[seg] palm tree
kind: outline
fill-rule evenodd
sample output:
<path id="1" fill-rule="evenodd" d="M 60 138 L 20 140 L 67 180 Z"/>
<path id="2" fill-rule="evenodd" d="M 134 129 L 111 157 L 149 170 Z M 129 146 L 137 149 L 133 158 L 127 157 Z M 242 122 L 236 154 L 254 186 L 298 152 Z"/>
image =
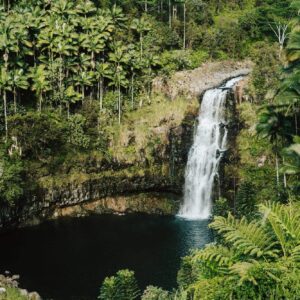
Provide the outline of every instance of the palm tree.
<path id="1" fill-rule="evenodd" d="M 124 23 L 127 19 L 124 14 L 121 8 L 115 5 L 113 5 L 112 9 L 104 14 L 107 16 L 112 18 L 112 23 L 113 23 L 115 27 L 119 27 L 120 28 L 125 27 Z"/>
<path id="2" fill-rule="evenodd" d="M 32 80 L 33 82 L 32 87 L 31 87 L 34 92 L 35 90 L 38 100 L 38 104 L 39 102 L 38 109 L 40 113 L 42 110 L 42 104 L 44 100 L 43 97 L 44 93 L 48 90 L 49 86 L 49 82 L 47 77 L 48 73 L 46 69 L 46 66 L 41 64 L 37 67 L 35 67 L 31 68 L 31 71 L 29 76 Z"/>
<path id="3" fill-rule="evenodd" d="M 131 105 L 133 110 L 134 108 L 134 102 L 135 84 L 135 79 L 136 73 L 142 69 L 143 65 L 139 55 L 137 51 L 134 50 L 136 49 L 132 49 L 129 54 L 130 58 L 129 61 L 130 65 L 131 77 Z"/>
<path id="4" fill-rule="evenodd" d="M 51 14 L 52 13 L 58 16 L 62 19 L 64 20 L 68 20 L 77 14 L 77 11 L 75 5 L 75 1 L 65 0 L 57 0 L 52 2 L 51 10 Z"/>
<path id="5" fill-rule="evenodd" d="M 1 19 L 0 28 L 0 49 L 5 55 L 8 63 L 9 57 L 10 59 L 10 54 L 11 52 L 15 52 L 15 53 L 19 51 L 19 44 L 17 38 L 16 40 L 16 35 L 18 31 L 18 27 L 17 29 L 14 17 L 12 15 L 8 15 L 3 22 Z"/>
<path id="6" fill-rule="evenodd" d="M 94 78 L 94 72 L 90 71 L 81 71 L 76 77 L 75 75 L 75 79 L 76 83 L 75 84 L 81 88 L 82 102 L 84 101 L 85 97 L 85 90 L 87 86 L 92 86 L 93 76 Z"/>
<path id="7" fill-rule="evenodd" d="M 85 18 L 87 18 L 87 14 L 88 15 L 95 12 L 96 10 L 96 8 L 93 2 L 91 1 L 80 1 L 78 5 L 76 7 L 77 12 L 80 14 L 84 15 Z"/>
<path id="8" fill-rule="evenodd" d="M 121 124 L 122 104 L 122 95 L 121 88 L 123 87 L 127 87 L 128 84 L 127 75 L 123 68 L 119 64 L 115 70 L 115 71 L 111 78 L 112 82 L 109 84 L 117 89 L 118 95 L 118 123 Z"/>
<path id="9" fill-rule="evenodd" d="M 149 102 L 151 102 L 151 85 L 153 77 L 153 67 L 157 66 L 160 64 L 160 60 L 158 56 L 151 54 L 153 53 L 148 53 L 146 58 L 145 61 L 146 77 L 148 89 L 148 92 Z"/>
<path id="10" fill-rule="evenodd" d="M 97 97 L 99 101 L 100 112 L 103 108 L 103 103 L 104 83 L 104 79 L 107 78 L 111 78 L 112 74 L 111 65 L 108 63 L 102 62 L 98 62 L 96 63 L 96 67 L 95 74 L 98 82 L 97 93 Z"/>
<path id="11" fill-rule="evenodd" d="M 127 47 L 120 42 L 117 42 L 112 45 L 113 52 L 111 53 L 110 53 L 109 57 L 110 61 L 114 64 L 114 73 L 112 77 L 112 81 L 111 85 L 115 86 L 117 88 L 118 92 L 118 99 L 119 125 L 121 122 L 121 113 L 122 109 L 121 100 L 121 87 L 127 85 L 126 74 L 126 73 L 122 65 L 127 65 L 127 64 L 129 60 L 128 47 Z"/>
<path id="12" fill-rule="evenodd" d="M 275 143 L 274 151 L 275 153 L 276 174 L 277 182 L 278 187 L 279 185 L 279 163 L 278 159 L 279 151 L 279 141 L 282 145 L 286 141 L 290 139 L 290 135 L 291 131 L 290 124 L 289 120 L 287 120 L 283 113 L 282 113 L 272 106 L 268 106 L 264 112 L 260 114 L 260 118 L 257 126 L 257 130 L 258 134 L 265 138 L 269 139 L 271 143 Z"/>
<path id="13" fill-rule="evenodd" d="M 82 48 L 86 50 L 86 52 L 90 53 L 90 58 L 92 69 L 95 69 L 96 62 L 96 55 L 103 51 L 105 49 L 106 43 L 110 35 L 110 33 L 105 31 L 101 32 L 100 33 L 99 29 L 92 28 L 85 33 L 86 34 L 81 34 L 79 40 L 79 42 Z"/>
<path id="14" fill-rule="evenodd" d="M 143 17 L 140 19 L 135 19 L 132 21 L 131 28 L 135 30 L 139 35 L 140 45 L 140 56 L 142 60 L 143 54 L 143 45 L 144 33 L 145 33 L 151 30 L 150 23 Z"/>
<path id="15" fill-rule="evenodd" d="M 300 137 L 298 136 L 294 138 L 294 144 L 283 150 L 283 157 L 285 158 L 281 171 L 284 174 L 291 175 L 289 176 L 295 177 L 296 181 L 295 188 L 298 189 L 299 187 L 299 180 L 300 170 Z"/>
<path id="16" fill-rule="evenodd" d="M 14 111 L 16 114 L 17 110 L 17 99 L 18 89 L 22 89 L 26 90 L 29 86 L 29 85 L 24 69 L 14 69 L 11 73 L 11 80 L 13 93 L 14 103 Z"/>
<path id="17" fill-rule="evenodd" d="M 68 86 L 64 92 L 64 94 L 63 101 L 65 102 L 67 109 L 67 116 L 69 120 L 70 114 L 70 104 L 73 104 L 77 102 L 81 99 L 81 95 L 75 91 L 74 87 L 72 86 Z"/>
<path id="18" fill-rule="evenodd" d="M 5 131 L 5 139 L 7 142 L 8 134 L 8 129 L 7 110 L 7 91 L 11 91 L 11 78 L 6 66 L 5 66 L 1 68 L 0 87 L 0 91 L 2 91 L 3 95 L 3 101 L 4 113 Z"/>

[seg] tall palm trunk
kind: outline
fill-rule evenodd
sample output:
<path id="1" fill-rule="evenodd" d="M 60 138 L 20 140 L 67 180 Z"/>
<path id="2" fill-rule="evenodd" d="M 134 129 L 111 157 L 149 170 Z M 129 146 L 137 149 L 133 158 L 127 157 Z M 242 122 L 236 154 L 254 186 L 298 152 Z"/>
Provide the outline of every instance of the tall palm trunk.
<path id="1" fill-rule="evenodd" d="M 13 88 L 13 92 L 14 106 L 14 112 L 16 115 L 17 111 L 17 92 L 16 87 Z"/>
<path id="2" fill-rule="evenodd" d="M 173 27 L 172 26 L 172 19 L 171 4 L 171 0 L 169 0 L 168 4 L 169 12 L 169 28 Z"/>
<path id="3" fill-rule="evenodd" d="M 41 114 L 42 109 L 42 105 L 43 97 L 42 91 L 39 96 L 39 111 Z"/>
<path id="4" fill-rule="evenodd" d="M 287 177 L 285 172 L 284 171 L 283 178 L 284 188 L 288 187 L 287 186 Z M 284 165 L 284 161 L 285 161 L 283 157 L 283 163 Z"/>
<path id="5" fill-rule="evenodd" d="M 148 101 L 150 105 L 151 101 L 151 74 L 152 70 L 150 66 L 149 68 L 148 75 L 149 76 L 148 85 L 148 92 L 147 90 L 148 94 L 147 92 L 148 96 Z"/>
<path id="6" fill-rule="evenodd" d="M 131 82 L 131 97 L 132 109 L 134 109 L 134 75 L 136 74 L 132 73 Z"/>
<path id="7" fill-rule="evenodd" d="M 7 95 L 5 90 L 3 90 L 3 97 L 4 107 L 4 111 L 5 127 L 5 140 L 7 143 L 8 135 L 8 128 L 7 113 Z"/>
<path id="8" fill-rule="evenodd" d="M 275 156 L 276 172 L 277 187 L 279 187 L 280 180 L 279 175 L 279 164 L 277 151 L 276 150 Z"/>
<path id="9" fill-rule="evenodd" d="M 70 117 L 70 104 L 68 101 L 66 105 L 67 107 L 67 119 L 71 118 Z"/>
<path id="10" fill-rule="evenodd" d="M 120 66 L 118 62 L 117 66 L 116 71 L 117 69 L 117 77 L 118 75 L 117 80 L 118 80 L 117 83 L 118 87 L 117 85 L 118 91 L 118 120 L 120 125 L 121 123 L 121 83 L 120 72 L 120 68 L 119 70 Z"/>
<path id="11" fill-rule="evenodd" d="M 63 87 L 62 89 L 63 83 L 63 58 L 61 54 L 60 53 L 60 58 L 59 75 L 59 104 L 60 114 L 62 114 L 62 105 L 63 91 Z"/>
<path id="12" fill-rule="evenodd" d="M 142 60 L 143 54 L 143 32 L 141 32 L 140 35 L 140 56 Z"/>
<path id="13" fill-rule="evenodd" d="M 82 100 L 82 104 L 84 102 L 85 96 L 85 89 L 84 85 L 81 86 Z"/>
<path id="14" fill-rule="evenodd" d="M 120 79 L 119 77 L 118 88 L 118 102 L 119 118 L 119 124 L 121 124 L 121 88 L 120 83 Z"/>
<path id="15" fill-rule="evenodd" d="M 99 100 L 99 104 L 100 112 L 103 108 L 103 79 L 101 76 L 98 81 L 97 92 L 97 99 Z"/>
<path id="16" fill-rule="evenodd" d="M 103 93 L 104 95 L 103 86 L 103 78 L 101 78 L 100 81 L 99 94 L 100 92 L 100 108 L 102 111 L 103 107 Z"/>
<path id="17" fill-rule="evenodd" d="M 184 24 L 183 37 L 183 50 L 187 49 L 186 48 L 186 5 L 184 2 L 183 6 L 184 12 L 183 20 L 184 18 L 183 23 L 184 23 L 183 26 Z"/>

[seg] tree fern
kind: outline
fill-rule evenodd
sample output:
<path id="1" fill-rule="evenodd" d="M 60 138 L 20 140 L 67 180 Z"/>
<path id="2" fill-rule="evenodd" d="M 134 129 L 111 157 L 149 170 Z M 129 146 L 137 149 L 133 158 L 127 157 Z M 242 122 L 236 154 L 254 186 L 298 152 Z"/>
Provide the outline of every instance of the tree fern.
<path id="1" fill-rule="evenodd" d="M 276 203 L 268 202 L 259 206 L 259 210 L 270 223 L 274 233 L 279 241 L 283 252 L 285 256 L 289 255 L 289 251 L 296 246 L 300 244 L 300 210 L 298 205 L 283 205 Z"/>
<path id="2" fill-rule="evenodd" d="M 277 251 L 275 248 L 276 243 L 274 242 L 273 238 L 264 228 L 262 225 L 255 221 L 249 223 L 244 217 L 240 220 L 235 219 L 230 213 L 227 218 L 221 217 L 216 217 L 210 227 L 216 230 L 224 236 L 225 240 L 231 244 L 236 249 L 242 253 L 250 256 L 256 258 L 263 257 L 277 257 Z"/>
<path id="3" fill-rule="evenodd" d="M 257 285 L 257 280 L 256 280 L 254 275 L 257 271 L 258 265 L 260 264 L 256 261 L 252 261 L 254 262 L 238 262 L 233 265 L 230 269 L 232 274 L 238 275 L 240 279 L 238 283 L 243 284 L 244 281 L 249 281 L 253 283 L 255 285 Z"/>
<path id="4" fill-rule="evenodd" d="M 300 245 L 296 246 L 293 250 L 292 248 L 291 256 L 292 260 L 298 263 L 300 263 Z"/>
<path id="5" fill-rule="evenodd" d="M 207 245 L 204 249 L 199 251 L 194 254 L 193 260 L 195 263 L 199 263 L 199 262 L 206 266 L 206 268 L 210 269 L 210 271 L 214 271 L 215 273 L 224 274 L 228 273 L 228 267 L 232 265 L 233 261 L 234 252 L 226 247 L 219 245 L 209 244 L 211 245 Z"/>

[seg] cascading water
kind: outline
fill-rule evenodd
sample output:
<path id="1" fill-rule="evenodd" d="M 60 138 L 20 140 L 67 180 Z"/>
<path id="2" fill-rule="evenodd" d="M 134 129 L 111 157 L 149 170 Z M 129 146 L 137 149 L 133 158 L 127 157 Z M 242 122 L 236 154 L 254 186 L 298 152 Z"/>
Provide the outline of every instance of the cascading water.
<path id="1" fill-rule="evenodd" d="M 225 86 L 207 91 L 203 97 L 198 120 L 198 125 L 194 143 L 189 153 L 185 176 L 184 201 L 179 212 L 179 216 L 188 219 L 208 219 L 211 214 L 212 202 L 212 194 L 215 177 L 217 176 L 219 164 L 226 147 L 228 131 L 226 127 L 225 110 L 226 99 L 228 92 L 242 77 L 238 77 L 227 82 Z"/>

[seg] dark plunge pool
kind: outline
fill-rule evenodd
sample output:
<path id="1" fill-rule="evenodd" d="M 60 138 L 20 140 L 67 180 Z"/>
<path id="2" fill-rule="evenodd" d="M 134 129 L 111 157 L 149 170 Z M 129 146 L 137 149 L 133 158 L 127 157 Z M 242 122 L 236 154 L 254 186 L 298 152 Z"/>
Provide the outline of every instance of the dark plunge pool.
<path id="1" fill-rule="evenodd" d="M 144 288 L 148 285 L 156 285 L 169 289 L 176 287 L 176 279 L 181 257 L 189 253 L 189 249 L 193 248 L 202 247 L 211 240 L 207 221 L 187 221 L 174 217 L 158 217 L 142 215 L 114 216 L 94 216 L 83 218 L 69 218 L 45 223 L 41 225 L 8 233 L 0 236 L 0 274 L 7 270 L 15 274 L 21 274 L 20 285 L 26 289 L 38 291 L 44 299 L 66 300 L 73 299 L 96 299 L 98 294 L 101 283 L 106 276 L 112 275 L 118 270 L 127 268 L 135 271 L 140 287 Z"/>

